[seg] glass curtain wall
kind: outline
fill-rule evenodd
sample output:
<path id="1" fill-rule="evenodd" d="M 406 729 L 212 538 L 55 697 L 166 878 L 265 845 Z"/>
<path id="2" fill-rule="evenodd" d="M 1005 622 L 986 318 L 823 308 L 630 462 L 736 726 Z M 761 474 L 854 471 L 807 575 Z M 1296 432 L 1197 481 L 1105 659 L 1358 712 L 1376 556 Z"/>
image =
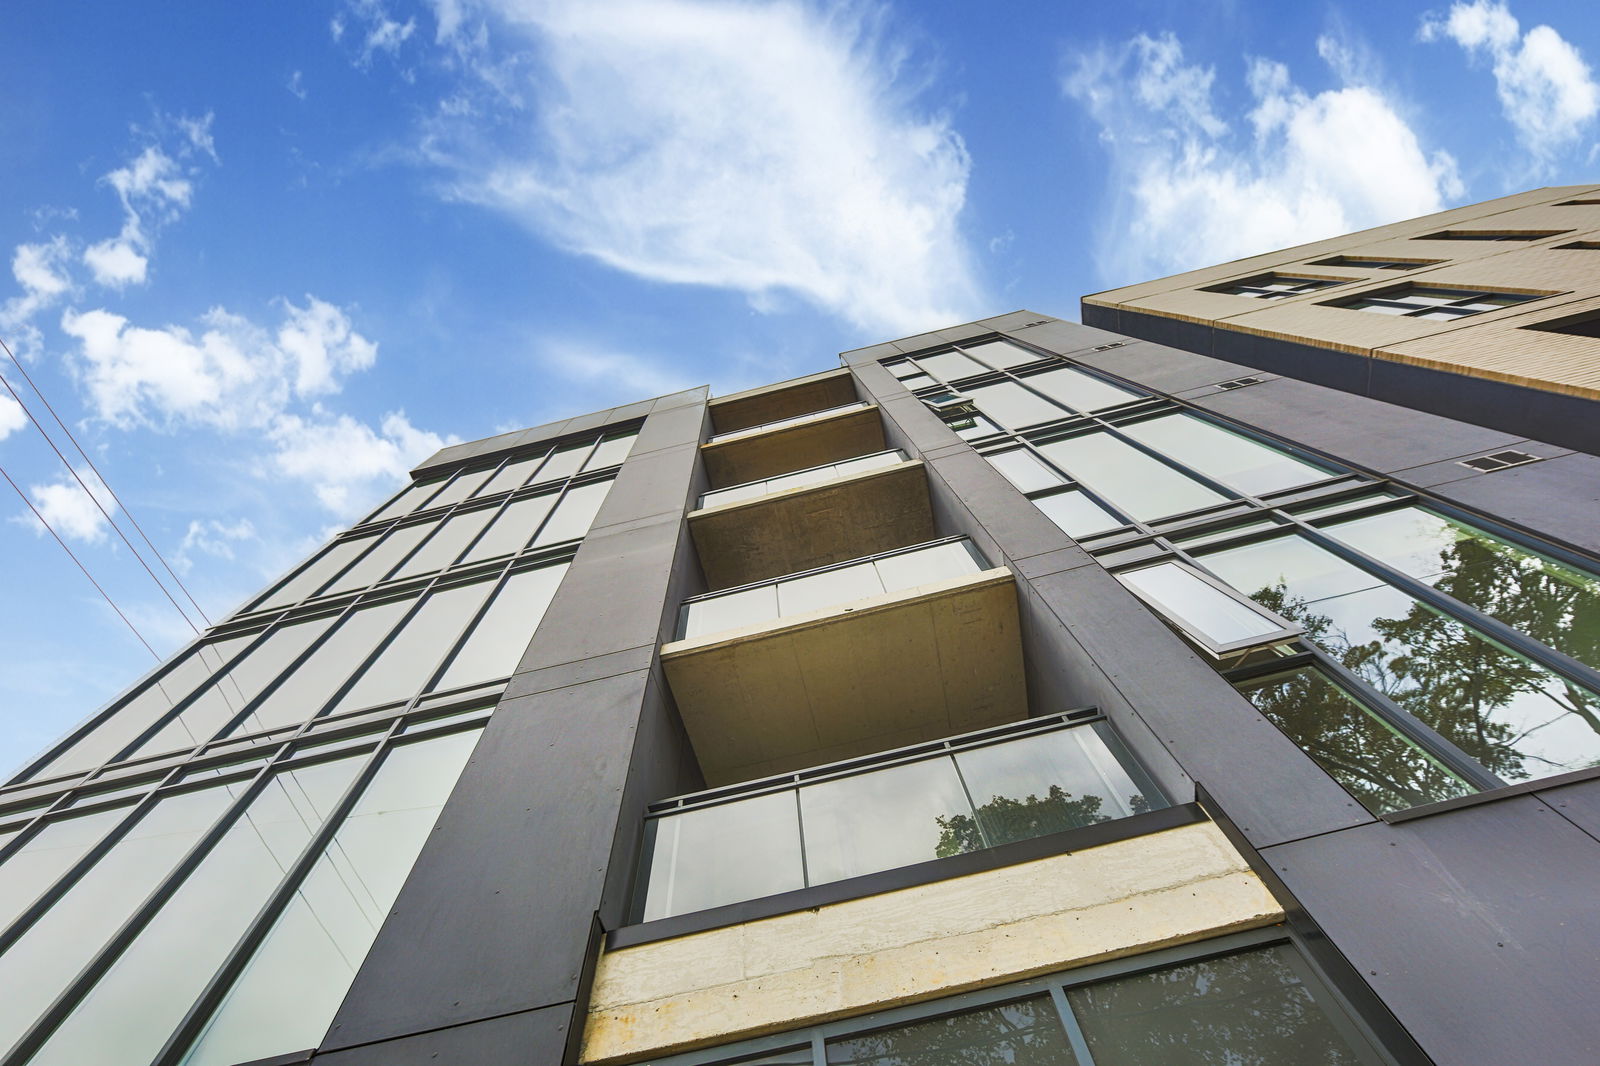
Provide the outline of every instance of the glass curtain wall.
<path id="1" fill-rule="evenodd" d="M 991 431 L 977 436 L 958 428 L 1007 480 L 1149 601 L 1151 580 L 1183 581 L 1190 610 L 1160 611 L 1187 638 L 1210 653 L 1252 702 L 1370 810 L 1387 813 L 1527 780 L 1592 771 L 1600 765 L 1600 583 L 1594 560 L 1529 545 L 1274 441 L 1270 443 L 1117 381 L 1133 401 L 1108 408 L 1051 395 L 1030 382 L 1063 369 L 1098 376 L 1059 357 L 1039 356 L 1001 371 L 959 350 L 887 361 L 891 371 L 926 400 L 964 394 Z M 1194 568 L 1218 583 L 1210 590 L 1172 563 Z M 1054 422 L 1039 421 L 1046 398 L 1059 406 Z M 1270 615 L 1290 624 L 1275 632 Z"/>

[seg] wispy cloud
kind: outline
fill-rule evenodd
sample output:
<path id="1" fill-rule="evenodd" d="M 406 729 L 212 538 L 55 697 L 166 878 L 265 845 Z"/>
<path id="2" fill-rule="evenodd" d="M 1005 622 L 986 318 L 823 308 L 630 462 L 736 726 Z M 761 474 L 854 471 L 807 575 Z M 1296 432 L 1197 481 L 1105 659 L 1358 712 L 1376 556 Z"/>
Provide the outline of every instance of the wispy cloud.
<path id="1" fill-rule="evenodd" d="M 1101 47 L 1069 57 L 1061 88 L 1095 122 L 1112 167 L 1106 185 L 1113 204 L 1098 252 L 1100 274 L 1110 285 L 1237 258 L 1437 210 L 1462 191 L 1453 158 L 1443 151 L 1427 151 L 1392 99 L 1368 79 L 1373 76 L 1359 49 L 1328 36 L 1319 41 L 1319 52 L 1345 84 L 1313 95 L 1297 86 L 1284 63 L 1250 57 L 1246 83 L 1254 106 L 1240 121 L 1218 115 L 1213 99 L 1214 68 L 1188 61 L 1178 38 L 1171 33 Z"/>
<path id="2" fill-rule="evenodd" d="M 321 503 L 332 512 L 347 515 L 371 498 L 374 485 L 398 485 L 414 465 L 454 440 L 414 427 L 402 411 L 384 415 L 377 430 L 347 415 L 330 416 L 319 410 L 310 417 L 287 415 L 276 418 L 267 433 L 275 448 L 270 461 L 276 473 L 309 483 Z"/>
<path id="3" fill-rule="evenodd" d="M 1446 16 L 1424 18 L 1419 34 L 1425 42 L 1447 38 L 1456 42 L 1470 57 L 1490 59 L 1503 114 L 1515 129 L 1519 140 L 1546 164 L 1551 156 L 1577 142 L 1600 110 L 1600 88 L 1578 49 L 1548 25 L 1538 25 L 1524 33 L 1506 4 L 1494 0 L 1454 3 Z"/>
<path id="4" fill-rule="evenodd" d="M 29 494 L 42 519 L 58 534 L 66 539 L 95 544 L 105 541 L 109 527 L 104 513 L 116 514 L 117 507 L 104 483 L 91 471 L 78 471 L 82 484 L 69 473 L 52 482 L 29 485 Z M 47 532 L 31 511 L 25 511 L 12 519 L 42 535 Z"/>
<path id="5" fill-rule="evenodd" d="M 982 294 L 959 222 L 968 182 L 970 159 L 948 116 L 920 103 L 924 88 L 910 54 L 888 36 L 884 10 L 860 4 L 820 10 L 798 2 L 753 3 L 704 0 L 618 0 L 604 5 L 567 0 L 436 0 L 436 60 L 465 73 L 424 130 L 424 159 L 448 176 L 446 195 L 502 213 L 554 245 L 650 281 L 718 287 L 745 293 L 759 310 L 771 307 L 771 294 L 791 294 L 865 329 L 910 332 L 968 318 L 982 309 Z M 371 33 L 394 16 L 359 2 L 346 11 Z"/>

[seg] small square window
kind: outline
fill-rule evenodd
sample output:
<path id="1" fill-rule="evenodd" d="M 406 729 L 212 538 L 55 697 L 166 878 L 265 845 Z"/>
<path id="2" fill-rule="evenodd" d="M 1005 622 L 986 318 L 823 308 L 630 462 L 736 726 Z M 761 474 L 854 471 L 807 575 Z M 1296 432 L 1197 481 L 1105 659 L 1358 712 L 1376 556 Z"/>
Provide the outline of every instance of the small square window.
<path id="1" fill-rule="evenodd" d="M 1245 296 L 1260 299 L 1284 299 L 1358 279 L 1338 279 L 1312 278 L 1276 273 L 1269 273 L 1205 288 L 1201 291 Z"/>

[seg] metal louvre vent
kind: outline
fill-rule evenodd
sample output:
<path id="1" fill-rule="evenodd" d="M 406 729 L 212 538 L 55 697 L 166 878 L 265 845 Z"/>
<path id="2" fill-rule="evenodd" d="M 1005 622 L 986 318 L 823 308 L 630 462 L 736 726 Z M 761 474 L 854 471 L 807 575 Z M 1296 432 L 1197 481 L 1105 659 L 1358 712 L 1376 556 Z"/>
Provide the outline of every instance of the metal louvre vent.
<path id="1" fill-rule="evenodd" d="M 1216 387 L 1221 390 L 1231 390 L 1241 388 L 1262 382 L 1260 378 L 1248 376 L 1217 383 Z"/>
<path id="2" fill-rule="evenodd" d="M 1097 346 L 1091 350 L 1095 352 L 1101 352 L 1111 350 L 1123 346 L 1129 342 L 1124 341 L 1120 341 Z"/>
<path id="3" fill-rule="evenodd" d="M 1486 472 L 1539 461 L 1539 457 L 1517 450 L 1505 450 L 1463 461 L 1458 464 L 1471 469 Z"/>

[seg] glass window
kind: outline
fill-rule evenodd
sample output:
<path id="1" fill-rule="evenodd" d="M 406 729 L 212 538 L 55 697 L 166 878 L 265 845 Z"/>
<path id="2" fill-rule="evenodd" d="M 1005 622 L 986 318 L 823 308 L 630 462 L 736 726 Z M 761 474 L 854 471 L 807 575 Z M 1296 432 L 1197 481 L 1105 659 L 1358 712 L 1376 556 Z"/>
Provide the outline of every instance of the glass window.
<path id="1" fill-rule="evenodd" d="M 1018 448 L 1005 451 L 986 454 L 985 458 L 1020 491 L 1027 493 L 1050 487 L 1061 483 L 1063 478 L 1025 449 Z"/>
<path id="2" fill-rule="evenodd" d="M 537 478 L 538 483 L 568 478 L 579 471 L 590 450 L 592 444 L 591 440 L 565 444 L 556 449 L 538 473 Z"/>
<path id="3" fill-rule="evenodd" d="M 360 537 L 335 541 L 278 589 L 257 603 L 257 609 L 294 603 L 312 595 L 375 541 L 376 537 Z"/>
<path id="4" fill-rule="evenodd" d="M 1377 1063 L 1370 1054 L 1351 1045 L 1305 985 L 1302 962 L 1286 944 L 1253 950 L 1069 989 L 1067 996 L 1097 1066 L 1210 1066 L 1239 1063 L 1254 1066 L 1296 1066 L 1314 1061 L 1319 1066 L 1352 1066 Z"/>
<path id="5" fill-rule="evenodd" d="M 917 357 L 916 362 L 927 373 L 948 382 L 973 375 L 988 372 L 988 368 L 958 352 L 952 351 L 933 355 Z"/>
<path id="6" fill-rule="evenodd" d="M 461 472 L 429 502 L 429 509 L 457 503 L 472 495 L 489 480 L 496 470 L 495 466 L 476 470 Z"/>
<path id="7" fill-rule="evenodd" d="M 1242 692 L 1256 707 L 1375 815 L 1453 798 L 1473 790 L 1316 668 L 1309 666 L 1295 671 L 1239 685 Z"/>
<path id="8" fill-rule="evenodd" d="M 1070 490 L 1034 498 L 1033 502 L 1052 521 L 1071 537 L 1080 538 L 1120 527 L 1126 524 L 1096 503 L 1081 491 Z"/>
<path id="9" fill-rule="evenodd" d="M 967 388 L 966 393 L 989 418 L 1009 428 L 1017 428 L 1067 417 L 1071 412 L 1011 381 L 1005 381 L 997 384 Z"/>
<path id="10" fill-rule="evenodd" d="M 777 585 L 769 584 L 704 599 L 688 604 L 684 613 L 683 639 L 691 639 L 708 634 L 760 624 L 778 618 Z"/>
<path id="11" fill-rule="evenodd" d="M 1586 664 L 1600 668 L 1600 579 L 1527 551 L 1476 528 L 1415 507 L 1410 507 L 1328 525 L 1324 533 Z"/>
<path id="12" fill-rule="evenodd" d="M 585 471 L 600 469 L 620 464 L 630 453 L 637 437 L 637 430 L 604 437 L 583 467 Z"/>
<path id="13" fill-rule="evenodd" d="M 1117 508 L 1139 520 L 1147 520 L 1194 510 L 1223 502 L 1226 498 L 1180 472 L 1103 431 L 1095 431 L 1040 446 L 1044 455 L 1065 469 L 1074 479 L 1087 485 Z"/>
<path id="14" fill-rule="evenodd" d="M 518 552 L 526 546 L 541 522 L 545 519 L 558 498 L 556 492 L 516 499 L 508 504 L 479 540 L 474 543 L 461 560 L 463 565 Z"/>
<path id="15" fill-rule="evenodd" d="M 493 582 L 481 581 L 430 593 L 418 611 L 404 622 L 397 634 L 335 706 L 335 710 L 372 706 L 410 698 L 420 690 L 461 635 L 468 622 L 493 586 Z"/>
<path id="16" fill-rule="evenodd" d="M 1013 1003 L 979 1009 L 829 1041 L 826 1046 L 826 1066 L 1016 1066 L 1078 1066 L 1079 1062 L 1048 996 L 1039 996 Z"/>
<path id="17" fill-rule="evenodd" d="M 983 564 L 976 559 L 966 540 L 935 545 L 931 547 L 884 557 L 874 561 L 885 592 L 892 592 L 974 574 L 983 569 Z"/>
<path id="18" fill-rule="evenodd" d="M 470 541 L 477 536 L 499 511 L 492 506 L 468 511 L 458 511 L 439 525 L 435 533 L 413 554 L 401 566 L 394 574 L 395 579 L 413 576 L 441 569 L 453 563 Z"/>
<path id="19" fill-rule="evenodd" d="M 40 1066 L 75 1066 L 99 1062 L 144 1062 L 153 1059 L 194 1001 L 353 780 L 365 757 L 357 756 L 278 773 L 225 832 L 115 963 L 106 971 L 30 1062 Z"/>
<path id="20" fill-rule="evenodd" d="M 131 803 L 82 815 L 54 819 L 42 827 L 0 866 L 0 931 L 4 931 L 21 913 L 52 885 L 129 813 Z"/>
<path id="21" fill-rule="evenodd" d="M 1460 621 L 1450 618 L 1302 538 L 1291 536 L 1211 553 L 1200 558 L 1206 567 L 1276 613 L 1304 625 L 1308 637 L 1357 675 L 1505 780 L 1518 781 L 1600 765 L 1600 697 L 1495 644 Z"/>
<path id="22" fill-rule="evenodd" d="M 528 481 L 530 476 L 543 461 L 544 453 L 534 455 L 508 462 L 486 483 L 475 493 L 479 498 L 522 487 Z"/>
<path id="23" fill-rule="evenodd" d="M 400 746 L 392 750 L 204 1030 L 183 1062 L 186 1066 L 224 1066 L 316 1046 L 323 1037 L 475 745 L 479 731 L 467 731 Z"/>
<path id="24" fill-rule="evenodd" d="M 1248 495 L 1257 496 L 1328 478 L 1328 471 L 1293 458 L 1280 451 L 1186 414 L 1172 414 L 1119 427 L 1124 434 L 1209 477 Z"/>
<path id="25" fill-rule="evenodd" d="M 223 812 L 243 786 L 226 784 L 163 798 L 99 859 L 44 915 L 0 955 L 0 986 L 8 990 L 0 999 L 0 1044 L 10 1047 L 47 1008 Z M 78 1061 L 125 1061 L 120 1055 Z"/>
<path id="26" fill-rule="evenodd" d="M 805 887 L 796 796 L 791 789 L 659 818 L 652 822 L 652 836 L 647 854 L 649 875 L 642 920 L 648 921 Z"/>
<path id="27" fill-rule="evenodd" d="M 1074 410 L 1088 412 L 1128 402 L 1140 398 L 1137 394 L 1111 384 L 1072 368 L 1059 368 L 1021 379 L 1028 385 Z"/>
<path id="28" fill-rule="evenodd" d="M 778 614 L 785 616 L 799 614 L 882 594 L 885 590 L 883 584 L 871 563 L 863 563 L 820 572 L 782 582 L 778 586 Z"/>
<path id="29" fill-rule="evenodd" d="M 908 390 L 913 391 L 932 386 L 938 384 L 936 380 L 927 374 L 917 374 L 902 379 L 902 385 Z"/>
<path id="30" fill-rule="evenodd" d="M 1276 622 L 1212 585 L 1178 563 L 1171 561 L 1116 574 L 1119 580 L 1160 613 L 1170 618 L 1184 630 L 1196 636 L 1215 652 L 1261 642 L 1265 638 L 1286 639 L 1285 629 Z"/>
<path id="31" fill-rule="evenodd" d="M 971 821 L 971 808 L 953 764 L 943 758 L 898 766 L 802 787 L 799 791 L 809 881 L 821 884 L 974 850 L 970 836 L 963 831 L 962 821 Z"/>
<path id="32" fill-rule="evenodd" d="M 1040 360 L 1040 355 L 1005 340 L 992 340 L 974 345 L 962 345 L 964 352 L 969 356 L 998 369 L 1004 369 Z"/>
<path id="33" fill-rule="evenodd" d="M 329 586 L 328 593 L 341 592 L 364 588 L 382 580 L 394 567 L 437 527 L 437 520 L 425 520 L 393 529 Z"/>
<path id="34" fill-rule="evenodd" d="M 533 542 L 534 547 L 582 537 L 586 534 L 611 488 L 612 479 L 569 488 L 552 515 Z"/>
<path id="35" fill-rule="evenodd" d="M 281 684 L 264 698 L 230 734 L 250 733 L 301 723 L 315 716 L 344 681 L 361 665 L 414 601 L 403 599 L 360 608 L 345 616 L 328 638 L 297 668 L 285 676 Z"/>
<path id="36" fill-rule="evenodd" d="M 1159 798 L 1153 803 L 1109 752 L 1097 734 L 1088 727 L 1076 727 L 956 752 L 955 759 L 975 808 L 975 818 L 963 815 L 950 820 L 950 828 L 963 838 L 963 850 L 1004 844 L 1140 813 L 1167 804 Z"/>
<path id="37" fill-rule="evenodd" d="M 511 675 L 526 648 L 569 566 L 563 564 L 512 573 L 474 628 L 435 687 L 444 690 Z"/>
<path id="38" fill-rule="evenodd" d="M 412 485 L 398 496 L 388 505 L 381 509 L 366 520 L 368 523 L 391 519 L 411 512 L 419 507 L 431 497 L 446 480 L 446 476 L 438 476 Z"/>

